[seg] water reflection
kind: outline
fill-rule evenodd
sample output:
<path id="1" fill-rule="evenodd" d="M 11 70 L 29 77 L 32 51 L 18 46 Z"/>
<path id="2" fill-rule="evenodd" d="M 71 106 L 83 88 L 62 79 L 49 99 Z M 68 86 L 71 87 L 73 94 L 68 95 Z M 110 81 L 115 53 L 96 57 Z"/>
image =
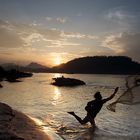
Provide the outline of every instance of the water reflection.
<path id="1" fill-rule="evenodd" d="M 52 104 L 55 105 L 57 104 L 59 99 L 60 99 L 61 95 L 60 89 L 58 87 L 54 87 L 54 93 L 53 100 Z"/>
<path id="2" fill-rule="evenodd" d="M 54 77 L 56 78 L 57 77 L 61 77 L 61 74 L 59 73 L 55 73 Z"/>

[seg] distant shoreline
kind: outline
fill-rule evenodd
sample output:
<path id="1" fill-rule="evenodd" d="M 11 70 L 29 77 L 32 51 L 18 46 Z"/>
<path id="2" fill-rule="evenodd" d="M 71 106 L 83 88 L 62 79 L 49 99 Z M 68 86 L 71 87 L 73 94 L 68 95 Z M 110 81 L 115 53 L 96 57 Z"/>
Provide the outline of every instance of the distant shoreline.
<path id="1" fill-rule="evenodd" d="M 51 67 L 47 67 L 43 65 L 33 62 L 26 66 L 22 66 L 14 64 L 15 63 L 4 65 L 0 65 L 6 70 L 13 69 L 25 72 L 31 72 L 41 73 L 39 72 L 48 73 L 58 73 L 77 74 L 107 74 L 126 75 L 140 75 L 140 63 L 133 61 L 132 58 L 125 56 L 86 56 L 88 57 L 84 57 L 76 58 L 72 60 L 65 63 L 63 63 L 59 65 Z"/>
<path id="2" fill-rule="evenodd" d="M 62 75 L 64 74 L 68 74 L 72 75 L 76 74 L 80 74 L 91 75 L 89 74 L 93 75 L 91 74 L 96 75 L 126 75 L 126 76 L 130 75 L 135 76 L 139 76 L 140 74 L 113 74 L 109 73 L 111 74 L 103 73 L 99 74 L 101 73 L 72 73 L 58 72 L 33 72 L 34 74 L 38 73 L 42 74 L 40 73 L 45 74 L 45 73 L 48 74 L 62 74 Z"/>

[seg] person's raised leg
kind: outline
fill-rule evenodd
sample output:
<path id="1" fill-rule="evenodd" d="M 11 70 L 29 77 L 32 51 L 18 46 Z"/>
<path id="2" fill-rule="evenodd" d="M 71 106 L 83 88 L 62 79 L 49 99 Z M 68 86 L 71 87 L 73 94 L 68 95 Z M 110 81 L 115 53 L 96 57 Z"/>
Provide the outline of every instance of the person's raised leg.
<path id="1" fill-rule="evenodd" d="M 82 120 L 80 117 L 73 112 L 66 112 L 68 113 L 76 118 L 80 124 L 86 124 L 89 120 L 87 116 Z"/>

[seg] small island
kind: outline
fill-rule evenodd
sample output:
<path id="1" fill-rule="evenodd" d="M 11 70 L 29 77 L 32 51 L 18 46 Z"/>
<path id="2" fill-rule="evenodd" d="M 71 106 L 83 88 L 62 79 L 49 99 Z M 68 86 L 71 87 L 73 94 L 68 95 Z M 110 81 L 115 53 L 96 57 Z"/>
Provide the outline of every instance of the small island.
<path id="1" fill-rule="evenodd" d="M 75 86 L 83 85 L 87 84 L 83 81 L 77 79 L 71 78 L 65 78 L 63 75 L 62 77 L 52 78 L 54 81 L 55 82 L 51 83 L 52 85 L 59 86 L 70 86 L 68 87 Z"/>

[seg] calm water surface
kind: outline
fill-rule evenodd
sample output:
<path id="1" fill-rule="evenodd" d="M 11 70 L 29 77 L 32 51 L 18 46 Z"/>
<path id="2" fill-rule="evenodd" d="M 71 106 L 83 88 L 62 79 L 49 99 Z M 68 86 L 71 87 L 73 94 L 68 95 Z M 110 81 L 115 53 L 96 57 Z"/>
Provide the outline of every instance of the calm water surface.
<path id="1" fill-rule="evenodd" d="M 117 104 L 117 109 L 115 113 L 108 110 L 106 107 L 108 103 L 104 106 L 102 110 L 97 116 L 96 121 L 97 127 L 94 133 L 90 131 L 90 125 L 82 126 L 71 116 L 66 111 L 74 111 L 83 118 L 86 114 L 84 108 L 87 102 L 93 99 L 93 96 L 96 91 L 100 91 L 104 97 L 109 96 L 117 85 L 121 88 L 115 98 L 119 97 L 126 89 L 125 86 L 125 76 L 115 75 L 104 75 L 72 74 L 66 75 L 68 74 L 63 74 L 66 77 L 71 77 L 80 79 L 86 82 L 86 86 L 80 86 L 71 88 L 69 87 L 58 87 L 51 85 L 52 79 L 54 77 L 60 76 L 61 74 L 34 74 L 34 76 L 30 78 L 22 79 L 23 82 L 14 83 L 2 82 L 3 88 L 0 89 L 0 101 L 7 103 L 14 108 L 25 113 L 30 116 L 42 121 L 45 128 L 46 126 L 51 128 L 67 140 L 97 139 L 101 140 L 102 139 L 106 140 L 107 139 L 140 139 L 140 110 L 139 112 L 140 105 L 135 105 L 131 106 L 119 104 Z"/>

